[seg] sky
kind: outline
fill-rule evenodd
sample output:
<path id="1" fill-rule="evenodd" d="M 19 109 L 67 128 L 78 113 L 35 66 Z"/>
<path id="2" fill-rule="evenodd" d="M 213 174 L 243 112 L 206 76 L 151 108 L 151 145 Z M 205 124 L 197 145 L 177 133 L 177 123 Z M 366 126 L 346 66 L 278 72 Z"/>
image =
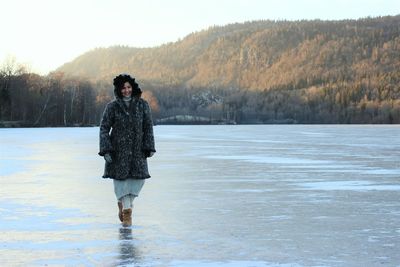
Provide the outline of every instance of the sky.
<path id="1" fill-rule="evenodd" d="M 265 19 L 276 20 L 309 20 L 316 19 L 329 20 L 352 19 L 400 14 L 400 0 L 394 0 L 33 0 L 0 0 L 0 27 L 1 31 L 0 44 L 0 64 L 3 65 L 13 59 L 19 63 L 28 66 L 29 70 L 41 74 L 45 74 L 86 52 L 98 47 L 107 47 L 115 45 L 125 45 L 135 47 L 151 47 L 178 40 L 193 32 L 199 31 L 217 25 L 221 26 L 231 23 Z"/>

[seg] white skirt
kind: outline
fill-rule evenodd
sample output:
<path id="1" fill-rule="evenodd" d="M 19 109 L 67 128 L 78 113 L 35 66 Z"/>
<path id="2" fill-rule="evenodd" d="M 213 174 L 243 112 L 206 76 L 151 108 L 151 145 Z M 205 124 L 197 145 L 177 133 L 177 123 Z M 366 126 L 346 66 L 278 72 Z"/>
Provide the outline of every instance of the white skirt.
<path id="1" fill-rule="evenodd" d="M 145 182 L 145 179 L 129 179 L 121 180 L 113 179 L 114 189 L 115 194 L 118 200 L 124 196 L 130 194 L 135 196 L 135 197 L 139 196 L 139 194 Z"/>

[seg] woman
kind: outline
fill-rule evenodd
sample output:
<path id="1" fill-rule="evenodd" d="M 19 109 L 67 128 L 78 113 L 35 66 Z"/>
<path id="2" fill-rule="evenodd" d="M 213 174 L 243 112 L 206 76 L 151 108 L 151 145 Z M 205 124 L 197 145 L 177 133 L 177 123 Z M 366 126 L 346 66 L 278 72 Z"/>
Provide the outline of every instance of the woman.
<path id="1" fill-rule="evenodd" d="M 141 98 L 142 92 L 134 78 L 126 74 L 121 74 L 114 78 L 113 82 L 115 99 L 107 105 L 104 111 L 100 126 L 100 150 L 99 155 L 104 157 L 105 161 L 105 169 L 103 178 L 109 178 L 113 179 L 114 191 L 118 200 L 119 214 L 119 218 L 124 226 L 132 226 L 132 210 L 134 198 L 138 196 L 145 180 L 150 177 L 148 170 L 147 157 L 151 157 L 156 151 L 154 142 L 153 127 L 150 108 L 147 102 Z"/>

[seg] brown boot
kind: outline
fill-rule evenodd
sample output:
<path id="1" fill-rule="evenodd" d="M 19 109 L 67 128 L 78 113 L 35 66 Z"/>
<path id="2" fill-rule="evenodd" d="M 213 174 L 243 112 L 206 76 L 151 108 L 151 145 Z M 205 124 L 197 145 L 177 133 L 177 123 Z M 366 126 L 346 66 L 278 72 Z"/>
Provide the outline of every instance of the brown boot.
<path id="1" fill-rule="evenodd" d="M 131 226 L 132 224 L 132 216 L 131 218 L 132 213 L 132 209 L 125 209 L 122 211 L 123 217 L 122 225 L 125 227 Z"/>
<path id="2" fill-rule="evenodd" d="M 120 202 L 118 202 L 118 206 L 119 210 L 118 215 L 120 221 L 122 222 L 123 221 L 122 208 L 123 210 L 122 203 Z"/>

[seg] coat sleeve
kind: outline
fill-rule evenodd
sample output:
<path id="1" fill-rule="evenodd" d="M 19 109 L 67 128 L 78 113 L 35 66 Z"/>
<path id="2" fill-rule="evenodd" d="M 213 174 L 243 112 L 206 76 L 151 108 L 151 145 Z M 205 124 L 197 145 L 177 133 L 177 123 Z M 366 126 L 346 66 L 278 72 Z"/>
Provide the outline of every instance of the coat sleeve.
<path id="1" fill-rule="evenodd" d="M 114 122 L 114 112 L 112 112 L 112 107 L 111 109 L 110 104 L 108 104 L 105 109 L 103 113 L 102 119 L 100 124 L 99 143 L 99 155 L 102 156 L 113 151 L 112 142 L 111 143 L 110 132 L 111 128 Z"/>
<path id="2" fill-rule="evenodd" d="M 144 102 L 143 123 L 143 136 L 142 151 L 147 152 L 156 152 L 155 147 L 154 137 L 153 128 L 153 124 L 150 106 L 149 105 L 145 100 Z"/>

